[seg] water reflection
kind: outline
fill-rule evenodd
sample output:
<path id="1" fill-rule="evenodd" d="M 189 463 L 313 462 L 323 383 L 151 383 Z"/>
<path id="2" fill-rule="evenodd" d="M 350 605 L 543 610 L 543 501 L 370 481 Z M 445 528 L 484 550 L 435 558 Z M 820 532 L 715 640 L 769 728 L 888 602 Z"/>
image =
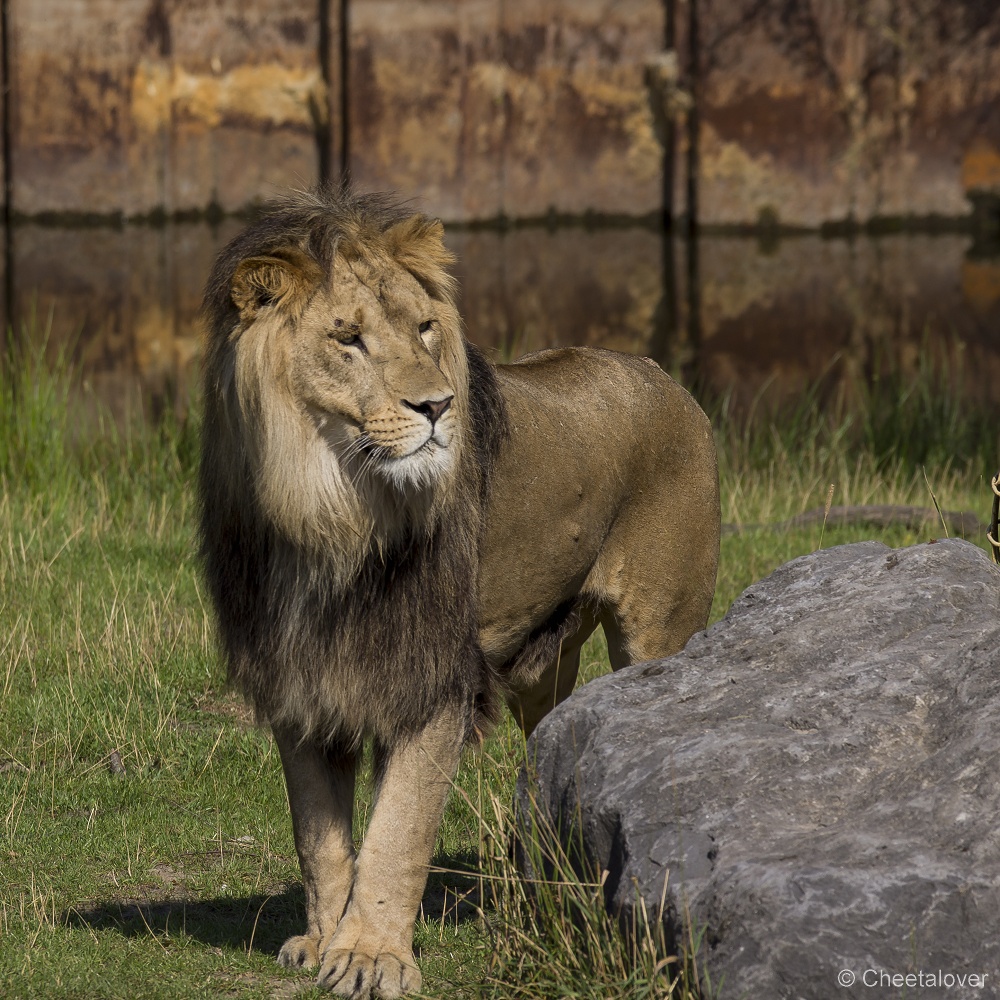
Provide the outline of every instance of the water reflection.
<path id="1" fill-rule="evenodd" d="M 646 354 L 713 394 L 731 392 L 735 406 L 749 407 L 761 393 L 773 404 L 794 397 L 825 375 L 827 394 L 842 392 L 882 371 L 915 372 L 926 358 L 947 371 L 958 392 L 979 403 L 1000 404 L 1000 254 L 962 235 L 861 237 L 851 240 L 801 236 L 763 243 L 744 237 L 704 237 L 697 243 L 697 260 L 689 260 L 687 247 L 646 228 L 535 227 L 496 231 L 451 230 L 447 241 L 458 256 L 462 309 L 470 339 L 505 358 L 538 348 L 583 343 Z M 194 381 L 201 335 L 198 313 L 202 286 L 215 253 L 242 225 L 229 219 L 220 225 L 175 223 L 162 227 L 65 229 L 27 224 L 13 228 L 8 243 L 5 308 L 17 336 L 47 336 L 50 353 L 70 343 L 87 379 L 114 412 L 185 410 Z"/>
<path id="2" fill-rule="evenodd" d="M 15 338 L 45 338 L 50 356 L 69 347 L 98 396 L 119 416 L 140 410 L 154 415 L 166 407 L 184 411 L 193 385 L 202 335 L 199 312 L 202 288 L 217 250 L 242 227 L 238 221 L 228 220 L 220 226 L 175 223 L 163 226 L 64 228 L 27 224 L 14 226 L 8 242 L 7 313 Z"/>

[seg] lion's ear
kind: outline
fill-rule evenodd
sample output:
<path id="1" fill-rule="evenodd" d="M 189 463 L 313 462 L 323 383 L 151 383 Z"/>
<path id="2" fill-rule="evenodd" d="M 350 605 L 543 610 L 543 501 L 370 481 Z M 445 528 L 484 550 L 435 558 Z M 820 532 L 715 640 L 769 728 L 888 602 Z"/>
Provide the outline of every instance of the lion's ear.
<path id="1" fill-rule="evenodd" d="M 390 253 L 397 262 L 416 277 L 434 297 L 449 299 L 453 296 L 455 281 L 446 269 L 455 262 L 455 257 L 444 245 L 444 228 L 440 220 L 429 218 L 422 214 L 416 214 L 388 228 L 384 235 Z"/>
<path id="2" fill-rule="evenodd" d="M 311 293 L 322 277 L 321 268 L 313 258 L 296 248 L 287 248 L 275 251 L 270 255 L 247 258 L 240 262 L 235 271 L 231 283 L 231 297 L 238 309 L 242 323 L 249 323 L 263 305 L 274 304 L 287 311 L 301 310 Z"/>

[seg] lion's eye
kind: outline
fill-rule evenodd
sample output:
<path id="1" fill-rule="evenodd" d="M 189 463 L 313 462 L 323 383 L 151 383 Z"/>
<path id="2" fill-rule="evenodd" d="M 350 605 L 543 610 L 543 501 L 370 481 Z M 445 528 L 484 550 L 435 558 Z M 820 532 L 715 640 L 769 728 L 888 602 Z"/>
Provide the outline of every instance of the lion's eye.
<path id="1" fill-rule="evenodd" d="M 328 339 L 336 341 L 340 346 L 356 347 L 363 350 L 365 346 L 362 339 L 361 335 L 357 333 L 346 334 L 340 331 L 329 331 L 327 334 Z"/>
<path id="2" fill-rule="evenodd" d="M 419 324 L 418 329 L 419 333 L 422 335 L 431 331 L 434 325 L 434 320 L 427 320 Z"/>

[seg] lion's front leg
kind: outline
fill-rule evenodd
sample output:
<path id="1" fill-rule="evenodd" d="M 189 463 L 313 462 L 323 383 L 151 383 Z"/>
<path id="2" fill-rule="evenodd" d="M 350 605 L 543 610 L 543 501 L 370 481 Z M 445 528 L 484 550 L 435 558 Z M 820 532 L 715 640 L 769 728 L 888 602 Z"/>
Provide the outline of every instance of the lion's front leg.
<path id="1" fill-rule="evenodd" d="M 282 761 L 291 812 L 296 849 L 299 858 L 306 899 L 307 931 L 286 940 L 279 952 L 278 961 L 286 967 L 314 967 L 332 937 L 346 906 L 353 882 L 355 858 L 352 835 L 352 821 L 356 766 L 356 755 L 324 748 L 308 743 L 300 743 L 293 733 L 275 728 L 274 736 Z"/>
<path id="2" fill-rule="evenodd" d="M 460 757 L 469 713 L 464 706 L 452 706 L 438 713 L 426 728 L 415 737 L 387 750 L 371 821 L 357 859 L 354 888 L 348 907 L 323 955 L 318 983 L 339 995 L 352 998 L 366 998 L 373 989 L 378 997 L 393 998 L 420 988 L 421 978 L 412 953 L 413 930 L 443 809 Z"/>

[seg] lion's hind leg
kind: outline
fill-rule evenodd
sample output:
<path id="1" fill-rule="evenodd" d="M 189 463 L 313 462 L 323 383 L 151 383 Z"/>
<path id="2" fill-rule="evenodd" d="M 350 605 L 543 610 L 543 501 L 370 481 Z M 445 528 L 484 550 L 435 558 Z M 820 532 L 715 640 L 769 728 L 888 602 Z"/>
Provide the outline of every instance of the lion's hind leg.
<path id="1" fill-rule="evenodd" d="M 601 602 L 600 618 L 607 638 L 611 666 L 616 671 L 629 664 L 667 657 L 681 651 L 693 634 L 706 627 L 713 601 L 719 556 L 719 500 L 713 461 L 697 485 L 683 490 L 664 480 L 631 499 L 630 509 L 621 515 L 595 566 L 593 587 Z M 696 526 L 685 531 L 684 525 Z"/>
<path id="2" fill-rule="evenodd" d="M 512 679 L 512 687 L 507 699 L 512 715 L 527 739 L 545 716 L 572 693 L 578 677 L 581 653 L 584 644 L 596 626 L 597 620 L 593 609 L 586 603 L 574 609 L 574 613 L 551 634 L 548 643 L 540 643 L 537 650 L 526 649 L 527 659 L 538 654 L 546 664 L 541 671 L 526 671 L 520 662 L 516 663 Z M 518 683 L 518 672 L 526 679 Z"/>
<path id="3" fill-rule="evenodd" d="M 693 634 L 706 626 L 712 604 L 716 567 L 710 551 L 702 560 L 702 569 L 694 557 L 689 560 L 693 570 L 689 577 L 685 571 L 687 567 L 666 565 L 658 572 L 655 566 L 643 566 L 641 560 L 635 559 L 630 566 L 627 583 L 602 607 L 600 619 L 606 636 L 610 663 L 614 672 L 634 663 L 669 657 L 682 649 Z"/>
<path id="4" fill-rule="evenodd" d="M 441 710 L 419 734 L 386 752 L 370 823 L 357 859 L 354 887 L 347 907 L 333 937 L 322 954 L 318 985 L 353 1000 L 367 998 L 372 991 L 381 998 L 394 998 L 419 989 L 422 981 L 412 951 L 414 924 L 426 882 L 431 855 L 446 800 L 458 764 L 470 716 L 470 708 L 456 704 Z"/>
<path id="5" fill-rule="evenodd" d="M 317 965 L 345 909 L 353 881 L 355 858 L 352 836 L 352 825 L 356 756 L 348 751 L 339 752 L 300 742 L 295 734 L 275 728 L 274 735 L 282 761 L 292 818 L 294 835 L 306 895 L 307 929 L 305 934 L 292 936 L 281 947 L 277 960 L 284 966 L 309 968 Z"/>

